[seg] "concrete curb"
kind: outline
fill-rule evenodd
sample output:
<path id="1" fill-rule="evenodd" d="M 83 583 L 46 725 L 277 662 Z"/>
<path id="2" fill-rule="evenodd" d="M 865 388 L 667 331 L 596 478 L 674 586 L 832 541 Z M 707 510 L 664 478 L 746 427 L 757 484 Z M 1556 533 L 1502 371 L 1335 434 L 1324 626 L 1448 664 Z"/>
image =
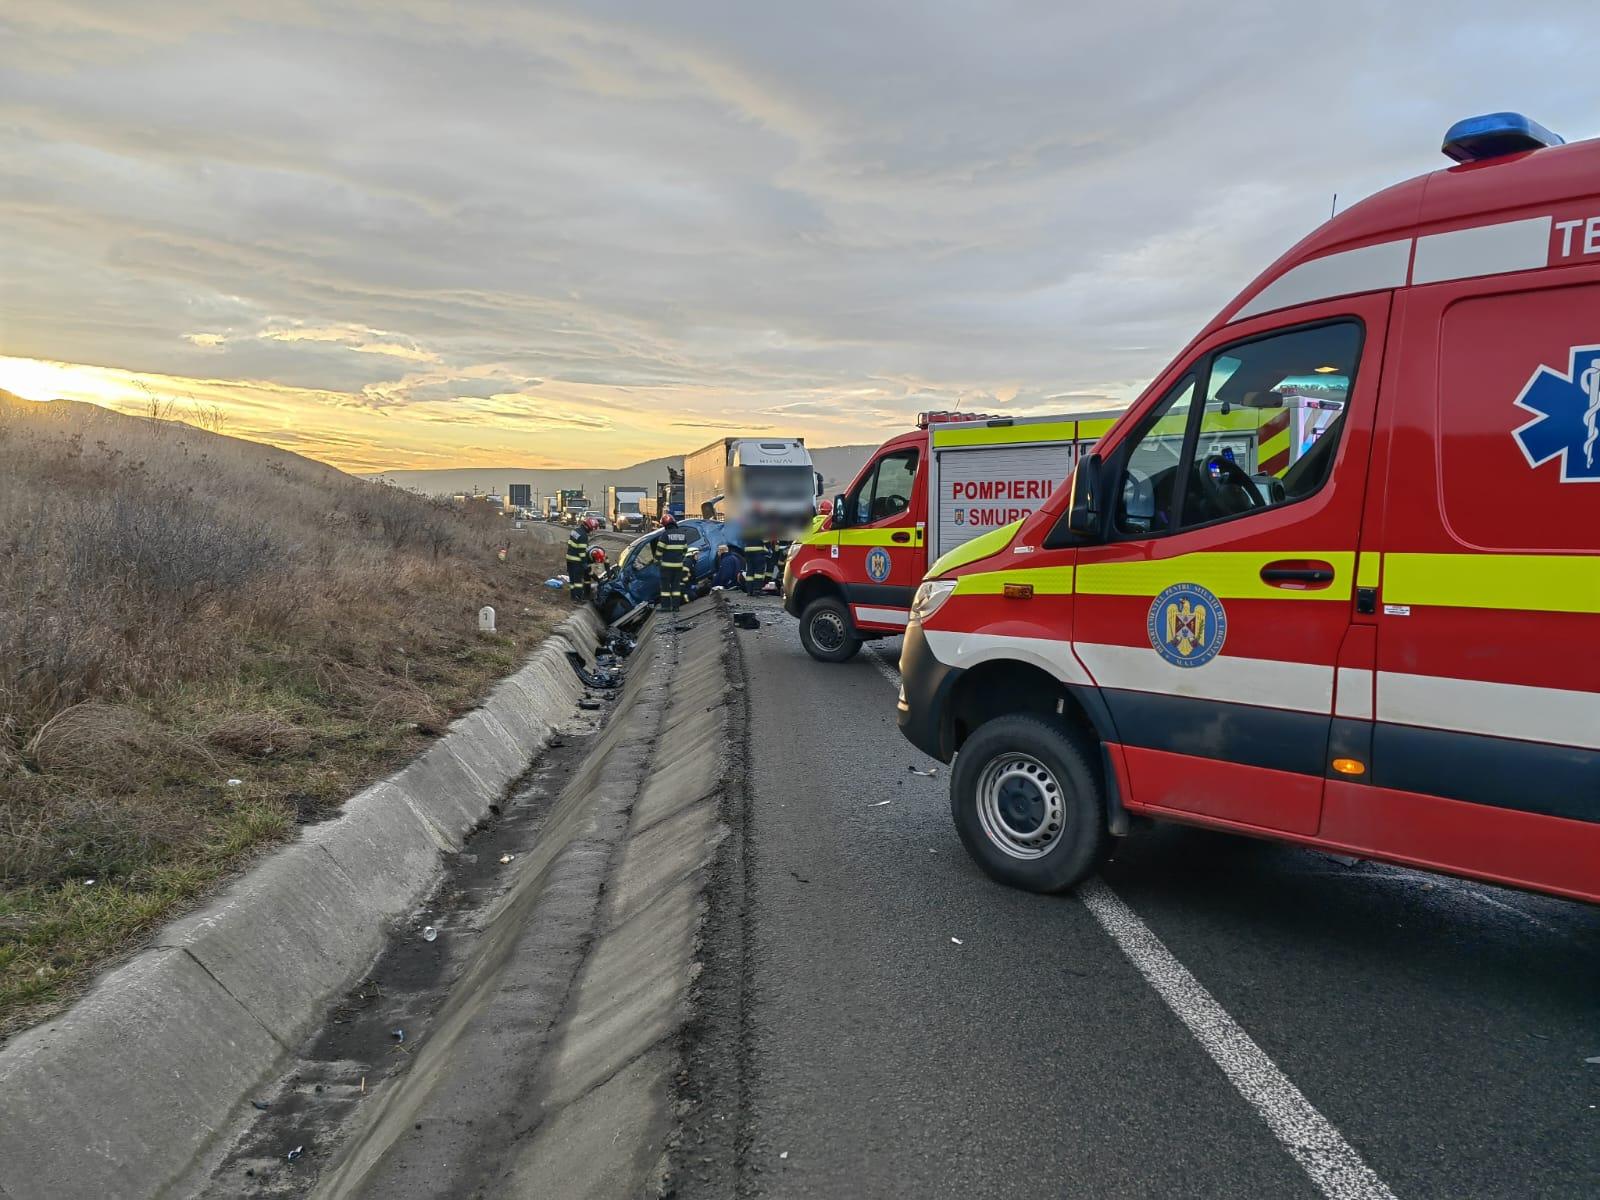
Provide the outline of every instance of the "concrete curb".
<path id="1" fill-rule="evenodd" d="M 428 893 L 441 871 L 441 854 L 455 850 L 539 752 L 585 690 L 565 656 L 574 649 L 591 664 L 601 622 L 586 608 L 565 619 L 519 672 L 500 683 L 482 706 L 456 721 L 424 755 L 349 801 L 339 817 L 267 858 L 202 910 L 168 926 L 144 952 L 106 976 L 65 1014 L 19 1036 L 0 1053 L 0 1194 L 15 1200 L 73 1200 L 82 1196 L 155 1197 L 173 1185 L 321 1019 L 329 1002 L 355 982 L 381 950 L 390 922 L 406 914 Z"/>

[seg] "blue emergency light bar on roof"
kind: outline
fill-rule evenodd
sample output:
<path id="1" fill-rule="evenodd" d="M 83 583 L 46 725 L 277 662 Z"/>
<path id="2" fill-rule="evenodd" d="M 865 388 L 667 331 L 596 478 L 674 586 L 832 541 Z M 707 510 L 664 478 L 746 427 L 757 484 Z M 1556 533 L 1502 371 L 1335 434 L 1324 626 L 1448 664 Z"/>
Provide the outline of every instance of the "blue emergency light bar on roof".
<path id="1" fill-rule="evenodd" d="M 1518 152 L 1565 144 L 1564 139 L 1522 114 L 1511 112 L 1500 112 L 1468 118 L 1457 122 L 1446 133 L 1441 149 L 1444 154 L 1459 163 L 1482 161 Z"/>

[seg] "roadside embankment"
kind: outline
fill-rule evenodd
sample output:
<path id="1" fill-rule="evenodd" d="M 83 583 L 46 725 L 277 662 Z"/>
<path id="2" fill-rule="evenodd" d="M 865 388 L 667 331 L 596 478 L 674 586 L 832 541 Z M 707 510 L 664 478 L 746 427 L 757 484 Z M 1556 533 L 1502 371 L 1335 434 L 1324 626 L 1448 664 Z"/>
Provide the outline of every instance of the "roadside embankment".
<path id="1" fill-rule="evenodd" d="M 337 819 L 312 827 L 302 839 L 272 855 L 202 910 L 162 930 L 151 946 L 106 976 L 68 1012 L 19 1036 L 0 1053 L 0 1195 L 12 1200 L 65 1200 L 91 1195 L 146 1197 L 162 1195 L 208 1148 L 248 1098 L 324 1017 L 329 1001 L 361 975 L 381 948 L 390 924 L 409 912 L 435 883 L 443 855 L 456 849 L 530 763 L 585 690 L 565 656 L 574 649 L 592 663 L 599 624 L 588 610 L 569 616 L 524 665 L 407 767 L 348 801 Z"/>

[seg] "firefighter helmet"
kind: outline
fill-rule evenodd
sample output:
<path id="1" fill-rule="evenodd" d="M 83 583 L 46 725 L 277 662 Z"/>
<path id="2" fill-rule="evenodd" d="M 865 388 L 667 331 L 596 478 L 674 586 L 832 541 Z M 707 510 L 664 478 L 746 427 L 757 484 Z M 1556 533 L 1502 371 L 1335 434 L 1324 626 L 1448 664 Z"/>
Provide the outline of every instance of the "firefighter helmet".
<path id="1" fill-rule="evenodd" d="M 586 517 L 583 523 L 586 530 L 593 532 L 599 528 L 599 522 L 597 518 L 591 517 Z"/>
<path id="2" fill-rule="evenodd" d="M 596 546 L 590 550 L 589 557 L 592 562 L 602 563 L 607 560 L 605 551 L 602 547 Z"/>

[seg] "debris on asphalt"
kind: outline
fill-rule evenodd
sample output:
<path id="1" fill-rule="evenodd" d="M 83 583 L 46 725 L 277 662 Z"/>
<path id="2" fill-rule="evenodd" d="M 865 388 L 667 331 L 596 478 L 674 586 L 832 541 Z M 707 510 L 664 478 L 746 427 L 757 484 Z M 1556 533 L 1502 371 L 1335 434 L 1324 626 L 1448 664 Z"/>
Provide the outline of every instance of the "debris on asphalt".
<path id="1" fill-rule="evenodd" d="M 958 946 L 964 945 L 964 942 L 960 939 L 955 937 L 951 937 L 951 942 Z"/>
<path id="2" fill-rule="evenodd" d="M 515 855 L 508 853 L 502 855 L 499 860 L 500 865 L 505 865 L 510 863 L 514 860 Z"/>
<path id="3" fill-rule="evenodd" d="M 808 878 L 802 877 L 795 871 L 791 870 L 790 873 L 798 882 L 808 884 L 811 882 Z"/>
<path id="4" fill-rule="evenodd" d="M 425 942 L 433 942 L 438 936 L 436 928 L 430 925 L 424 928 L 421 935 Z"/>
<path id="5" fill-rule="evenodd" d="M 254 1108 L 259 1111 L 267 1111 L 270 1107 L 270 1103 L 262 1100 L 252 1100 L 251 1103 Z"/>
<path id="6" fill-rule="evenodd" d="M 405 1032 L 403 1028 L 398 1028 L 391 1031 L 391 1037 L 399 1044 L 403 1044 L 405 1040 Z"/>
<path id="7" fill-rule="evenodd" d="M 296 1147 L 288 1152 L 286 1156 L 287 1161 L 292 1162 L 299 1158 L 304 1153 L 304 1145 Z"/>
<path id="8" fill-rule="evenodd" d="M 565 586 L 565 581 L 559 577 L 552 577 L 545 581 L 544 586 L 552 590 L 559 589 Z"/>
<path id="9" fill-rule="evenodd" d="M 881 801 L 868 804 L 867 807 L 877 807 L 886 805 L 892 802 L 889 798 Z"/>
<path id="10" fill-rule="evenodd" d="M 601 710 L 602 706 L 598 701 L 587 700 L 583 700 L 578 703 L 578 708 L 589 711 Z"/>
<path id="11" fill-rule="evenodd" d="M 779 1154 L 780 1159 L 786 1160 L 789 1155 L 789 1151 L 784 1151 Z"/>
<path id="12" fill-rule="evenodd" d="M 756 629 L 760 627 L 760 622 L 754 613 L 740 612 L 734 612 L 733 621 L 736 627 L 747 629 Z"/>
<path id="13" fill-rule="evenodd" d="M 1585 1063 L 1589 1065 L 1600 1065 L 1600 1056 L 1593 1056 L 1585 1059 Z"/>
<path id="14" fill-rule="evenodd" d="M 920 770 L 914 766 L 908 766 L 908 772 L 919 776 L 930 777 L 936 776 L 937 772 L 937 768 L 930 768 L 926 770 Z"/>

